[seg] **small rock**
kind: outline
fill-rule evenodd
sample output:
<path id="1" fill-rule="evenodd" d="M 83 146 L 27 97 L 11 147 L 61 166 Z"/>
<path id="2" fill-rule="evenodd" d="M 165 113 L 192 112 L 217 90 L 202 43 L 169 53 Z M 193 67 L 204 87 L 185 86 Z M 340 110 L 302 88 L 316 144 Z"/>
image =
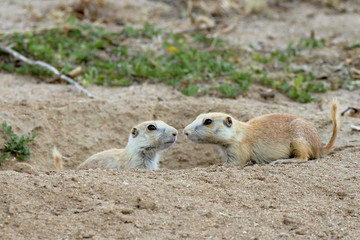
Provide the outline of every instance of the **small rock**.
<path id="1" fill-rule="evenodd" d="M 272 99 L 275 98 L 275 92 L 271 90 L 270 91 L 266 91 L 260 92 L 260 96 L 266 100 L 268 99 Z"/>
<path id="2" fill-rule="evenodd" d="M 297 230 L 294 232 L 298 235 L 305 235 L 306 234 L 305 230 L 301 229 Z"/>
<path id="3" fill-rule="evenodd" d="M 90 235 L 86 234 L 82 236 L 82 238 L 87 239 L 89 239 L 93 237 L 93 235 Z"/>
<path id="4" fill-rule="evenodd" d="M 341 198 L 341 200 L 345 198 L 347 195 L 347 193 L 345 192 L 340 192 L 342 191 L 336 193 L 338 196 L 340 200 Z"/>
<path id="5" fill-rule="evenodd" d="M 284 232 L 280 232 L 279 235 L 281 237 L 288 236 L 288 234 Z"/>
<path id="6" fill-rule="evenodd" d="M 71 177 L 71 180 L 75 182 L 78 182 L 78 179 L 75 177 Z"/>
<path id="7" fill-rule="evenodd" d="M 20 105 L 23 106 L 27 106 L 28 104 L 26 99 L 23 99 L 20 101 Z"/>
<path id="8" fill-rule="evenodd" d="M 88 230 L 84 231 L 82 231 L 78 234 L 84 239 L 88 239 L 92 238 L 97 234 L 92 230 Z"/>
<path id="9" fill-rule="evenodd" d="M 133 209 L 129 208 L 123 208 L 122 210 L 121 208 L 121 213 L 125 215 L 128 215 L 133 213 L 135 211 Z"/>
<path id="10" fill-rule="evenodd" d="M 212 218 L 213 216 L 213 214 L 209 211 L 203 214 L 203 216 L 206 216 L 208 218 Z"/>
<path id="11" fill-rule="evenodd" d="M 140 198 L 137 198 L 136 202 L 137 202 L 135 206 L 140 209 L 145 209 L 154 210 L 156 207 L 156 203 L 151 200 L 144 200 Z"/>
<path id="12" fill-rule="evenodd" d="M 125 215 L 123 215 L 119 217 L 120 221 L 124 223 L 130 223 L 134 222 L 134 221 L 133 217 Z"/>
<path id="13" fill-rule="evenodd" d="M 15 214 L 17 209 L 15 209 L 17 208 L 12 205 L 10 205 L 8 209 L 8 214 L 10 215 L 14 215 Z"/>
<path id="14" fill-rule="evenodd" d="M 284 215 L 283 224 L 288 225 L 297 225 L 297 222 L 295 218 L 291 216 Z"/>
<path id="15" fill-rule="evenodd" d="M 15 164 L 13 170 L 17 172 L 32 174 L 37 175 L 39 174 L 38 169 L 37 171 L 34 167 L 27 163 L 23 162 L 19 162 Z"/>
<path id="16" fill-rule="evenodd" d="M 261 176 L 259 176 L 255 178 L 258 180 L 263 181 L 265 180 L 265 177 Z"/>
<path id="17" fill-rule="evenodd" d="M 102 212 L 105 214 L 114 214 L 115 212 L 114 207 L 110 205 L 111 206 L 103 206 L 102 208 Z"/>

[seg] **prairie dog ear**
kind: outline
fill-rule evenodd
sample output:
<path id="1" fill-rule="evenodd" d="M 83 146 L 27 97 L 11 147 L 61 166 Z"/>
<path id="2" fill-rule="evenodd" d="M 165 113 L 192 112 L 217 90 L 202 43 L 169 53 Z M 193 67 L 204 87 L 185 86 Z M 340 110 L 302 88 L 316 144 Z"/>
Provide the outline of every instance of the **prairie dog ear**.
<path id="1" fill-rule="evenodd" d="M 139 133 L 138 129 L 134 128 L 133 128 L 131 132 L 133 138 L 137 137 Z"/>
<path id="2" fill-rule="evenodd" d="M 232 126 L 232 118 L 228 116 L 223 120 L 225 121 L 223 121 L 225 126 L 230 127 Z"/>

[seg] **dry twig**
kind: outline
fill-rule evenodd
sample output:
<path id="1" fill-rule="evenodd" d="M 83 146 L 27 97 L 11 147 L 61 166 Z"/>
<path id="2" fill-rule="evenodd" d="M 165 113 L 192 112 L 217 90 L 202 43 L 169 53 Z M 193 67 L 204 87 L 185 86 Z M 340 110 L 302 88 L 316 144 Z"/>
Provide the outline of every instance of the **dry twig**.
<path id="1" fill-rule="evenodd" d="M 55 74 L 55 75 L 71 84 L 72 84 L 82 92 L 86 94 L 89 98 L 93 98 L 95 97 L 78 83 L 72 79 L 62 74 L 54 67 L 49 64 L 42 61 L 37 61 L 31 60 L 22 55 L 16 51 L 12 49 L 12 45 L 6 46 L 4 46 L 0 45 L 0 50 L 1 50 L 8 53 L 17 59 L 18 59 L 28 64 L 33 65 L 37 65 L 45 68 Z"/>
<path id="2" fill-rule="evenodd" d="M 346 112 L 349 112 L 347 111 L 351 110 L 349 115 L 352 117 L 354 117 L 360 113 L 360 109 L 358 108 L 352 107 L 348 107 L 348 108 L 344 110 L 341 114 L 341 116 L 344 116 Z"/>

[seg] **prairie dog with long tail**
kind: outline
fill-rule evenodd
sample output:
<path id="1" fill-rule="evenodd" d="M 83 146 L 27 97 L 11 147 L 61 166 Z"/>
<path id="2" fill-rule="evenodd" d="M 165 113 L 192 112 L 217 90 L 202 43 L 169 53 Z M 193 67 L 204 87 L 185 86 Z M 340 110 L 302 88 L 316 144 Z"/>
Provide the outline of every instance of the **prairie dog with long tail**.
<path id="1" fill-rule="evenodd" d="M 184 132 L 188 139 L 194 142 L 215 144 L 219 146 L 222 153 L 226 159 L 226 163 L 230 164 L 243 166 L 249 162 L 262 164 L 265 163 L 277 164 L 284 163 L 301 163 L 306 162 L 310 159 L 316 159 L 329 153 L 334 145 L 340 125 L 338 110 L 338 103 L 336 99 L 332 102 L 331 113 L 331 117 L 333 125 L 333 130 L 331 138 L 328 144 L 324 146 L 315 127 L 311 122 L 293 115 L 284 113 L 280 114 L 269 114 L 257 117 L 245 123 L 237 120 L 228 114 L 220 113 L 212 113 L 200 114 L 192 123 L 185 127 Z"/>

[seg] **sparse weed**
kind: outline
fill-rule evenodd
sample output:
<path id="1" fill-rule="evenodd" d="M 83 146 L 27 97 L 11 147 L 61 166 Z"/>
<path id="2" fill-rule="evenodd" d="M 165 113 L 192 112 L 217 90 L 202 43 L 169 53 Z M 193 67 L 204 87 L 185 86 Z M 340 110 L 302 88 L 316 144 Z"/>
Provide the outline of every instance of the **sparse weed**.
<path id="1" fill-rule="evenodd" d="M 288 75 L 284 78 L 274 79 L 268 77 L 266 73 L 259 79 L 260 83 L 271 87 L 278 90 L 283 93 L 284 93 L 290 98 L 302 103 L 307 103 L 312 101 L 315 99 L 311 95 L 312 92 L 325 92 L 326 90 L 324 84 L 321 82 L 311 82 L 315 79 L 311 73 L 306 76 L 299 74 L 294 78 L 293 78 Z"/>
<path id="2" fill-rule="evenodd" d="M 27 145 L 28 143 L 33 141 L 38 134 L 36 132 L 28 133 L 27 137 L 21 136 L 20 138 L 18 135 L 14 134 L 12 130 L 12 126 L 7 125 L 7 123 L 3 121 L 2 126 L 3 132 L 5 140 L 5 142 L 3 146 L 0 150 L 2 153 L 0 157 L 0 165 L 7 159 L 10 154 L 13 154 L 21 161 L 29 159 L 31 155 L 30 150 L 30 149 Z"/>
<path id="3" fill-rule="evenodd" d="M 236 71 L 237 72 L 233 72 L 231 77 L 228 79 L 234 82 L 239 84 L 242 91 L 247 91 L 254 80 L 253 76 L 251 73 Z"/>
<path id="4" fill-rule="evenodd" d="M 348 44 L 346 48 L 349 49 L 359 48 L 360 46 L 360 42 L 356 42 L 354 43 Z"/>
<path id="5" fill-rule="evenodd" d="M 162 33 L 162 30 L 160 29 L 155 28 L 155 27 L 147 22 L 144 25 L 143 29 L 142 30 L 142 35 L 146 37 L 151 37 L 159 35 Z"/>
<path id="6" fill-rule="evenodd" d="M 324 47 L 325 45 L 325 40 L 320 40 L 313 38 L 301 38 L 297 46 L 301 48 L 317 48 Z"/>
<path id="7" fill-rule="evenodd" d="M 138 31 L 132 27 L 130 26 L 126 27 L 123 31 L 123 34 L 127 37 L 134 38 L 138 36 Z"/>
<path id="8" fill-rule="evenodd" d="M 326 89 L 324 85 L 321 81 L 316 81 L 312 72 L 308 72 L 304 69 L 292 69 L 290 63 L 295 62 L 299 56 L 302 49 L 307 48 L 319 48 L 325 46 L 325 41 L 311 38 L 303 38 L 297 43 L 289 42 L 287 48 L 284 50 L 276 50 L 264 55 L 253 53 L 251 56 L 254 61 L 263 64 L 263 69 L 270 69 L 273 71 L 277 72 L 282 76 L 277 79 L 269 78 L 267 74 L 263 70 L 255 69 L 252 72 L 257 75 L 260 83 L 272 87 L 285 94 L 289 97 L 299 102 L 305 103 L 313 101 L 315 98 L 311 97 L 311 92 L 326 92 Z"/>
<path id="9" fill-rule="evenodd" d="M 226 97 L 233 98 L 235 98 L 237 96 L 237 92 L 238 86 L 237 84 L 232 84 L 224 83 L 220 85 L 219 89 L 222 95 Z"/>
<path id="10" fill-rule="evenodd" d="M 227 45 L 229 42 L 225 40 L 218 38 L 210 38 L 202 34 L 196 33 L 192 33 L 192 36 L 195 42 L 204 43 L 212 47 L 218 47 Z"/>
<path id="11" fill-rule="evenodd" d="M 184 83 L 181 88 L 181 92 L 185 95 L 189 96 L 193 96 L 197 95 L 197 94 L 199 91 L 199 87 L 191 83 Z"/>

